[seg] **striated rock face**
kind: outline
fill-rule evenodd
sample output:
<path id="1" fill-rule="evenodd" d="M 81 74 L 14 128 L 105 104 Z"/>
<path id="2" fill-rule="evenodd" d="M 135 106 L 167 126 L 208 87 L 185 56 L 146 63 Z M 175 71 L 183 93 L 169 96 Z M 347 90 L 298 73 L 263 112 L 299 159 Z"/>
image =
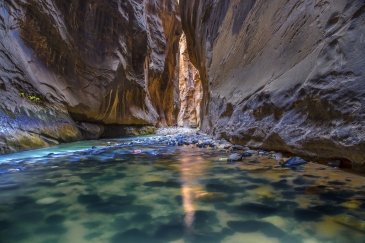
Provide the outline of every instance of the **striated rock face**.
<path id="1" fill-rule="evenodd" d="M 180 111 L 178 117 L 178 125 L 181 126 L 200 127 L 200 110 L 203 93 L 202 88 L 199 72 L 193 65 L 190 60 L 188 52 L 186 38 L 185 34 L 182 34 L 180 41 L 180 49 L 179 56 L 180 54 L 179 67 L 179 80 L 180 102 Z"/>
<path id="2" fill-rule="evenodd" d="M 180 0 L 183 28 L 186 34 L 191 60 L 200 71 L 204 92 L 202 111 L 202 126 L 204 130 L 235 142 L 255 147 L 287 151 L 309 157 L 349 159 L 354 162 L 354 166 L 359 169 L 365 165 L 365 15 L 365 4 L 363 0 L 310 0 L 306 1 L 292 0 L 239 0 L 225 1 L 203 0 Z"/>
<path id="3" fill-rule="evenodd" d="M 99 1 L 89 0 L 5 0 L 0 3 L 0 115 L 1 122 L 0 139 L 0 152 L 5 152 L 86 138 L 96 138 L 102 135 L 105 125 L 175 125 L 178 111 L 178 98 L 177 55 L 181 30 L 177 2 L 164 0 L 147 1 L 103 0 Z"/>

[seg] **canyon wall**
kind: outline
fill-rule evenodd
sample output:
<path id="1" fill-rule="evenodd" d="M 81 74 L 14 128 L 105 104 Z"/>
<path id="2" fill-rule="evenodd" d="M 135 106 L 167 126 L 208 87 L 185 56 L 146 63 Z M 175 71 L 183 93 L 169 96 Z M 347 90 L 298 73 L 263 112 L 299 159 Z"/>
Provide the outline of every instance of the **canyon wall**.
<path id="1" fill-rule="evenodd" d="M 0 4 L 0 152 L 3 153 L 88 138 L 97 138 L 102 135 L 105 126 L 132 125 L 175 125 L 179 107 L 178 82 L 178 53 L 181 28 L 177 2 L 166 0 L 127 0 L 105 0 L 101 1 L 89 0 L 4 0 Z"/>
<path id="2" fill-rule="evenodd" d="M 195 128 L 200 126 L 200 113 L 201 103 L 203 95 L 202 86 L 199 72 L 192 64 L 189 56 L 185 33 L 184 35 L 183 33 L 180 40 L 179 49 L 179 84 L 180 110 L 178 116 L 178 125 L 182 127 L 191 127 Z"/>
<path id="3" fill-rule="evenodd" d="M 190 57 L 193 63 L 200 71 L 204 92 L 202 104 L 202 129 L 217 136 L 226 138 L 233 142 L 273 150 L 279 150 L 319 159 L 342 159 L 352 161 L 355 169 L 364 169 L 365 161 L 365 9 L 364 0 L 272 0 L 236 0 L 226 1 L 204 0 L 180 0 L 180 9 L 184 32 L 186 33 Z"/>

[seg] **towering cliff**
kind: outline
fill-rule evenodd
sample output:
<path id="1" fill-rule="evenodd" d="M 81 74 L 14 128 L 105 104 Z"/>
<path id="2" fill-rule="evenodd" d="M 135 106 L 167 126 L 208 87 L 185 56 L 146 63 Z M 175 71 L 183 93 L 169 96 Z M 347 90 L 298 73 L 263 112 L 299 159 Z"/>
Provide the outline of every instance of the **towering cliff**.
<path id="1" fill-rule="evenodd" d="M 365 166 L 365 2 L 361 0 L 275 0 L 271 1 L 259 0 L 180 0 L 180 11 L 177 1 L 165 0 L 84 0 L 2 0 L 0 7 L 0 153 L 88 138 L 95 138 L 115 132 L 103 128 L 130 125 L 201 125 L 203 130 L 236 143 L 273 150 L 280 150 L 315 158 L 351 160 L 358 169 Z M 180 12 L 186 39 L 181 35 Z"/>
<path id="2" fill-rule="evenodd" d="M 168 0 L 144 1 L 105 0 L 101 1 L 89 0 L 5 0 L 0 3 L 0 144 L 0 152 L 5 152 L 92 137 L 96 138 L 102 134 L 104 125 L 175 125 L 178 111 L 178 92 L 177 57 L 181 29 L 177 2 Z"/>
<path id="3" fill-rule="evenodd" d="M 364 167 L 365 161 L 365 6 L 364 0 L 276 0 L 272 1 L 260 0 L 239 0 L 225 1 L 203 0 L 180 0 L 183 28 L 186 34 L 190 56 L 195 66 L 199 69 L 203 84 L 204 94 L 202 112 L 202 129 L 235 142 L 268 149 L 281 150 L 312 157 L 347 159 L 353 161 L 356 168 Z"/>

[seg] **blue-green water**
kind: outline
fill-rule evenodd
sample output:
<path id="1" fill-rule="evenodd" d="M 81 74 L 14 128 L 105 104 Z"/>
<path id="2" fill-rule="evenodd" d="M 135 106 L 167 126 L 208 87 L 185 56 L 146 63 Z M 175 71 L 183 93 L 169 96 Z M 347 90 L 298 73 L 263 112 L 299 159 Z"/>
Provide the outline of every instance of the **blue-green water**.
<path id="1" fill-rule="evenodd" d="M 0 242 L 112 242 L 252 242 L 256 243 L 271 242 L 365 242 L 365 205 L 364 178 L 331 168 L 311 163 L 296 171 L 275 167 L 275 161 L 257 156 L 238 163 L 226 163 L 226 151 L 214 149 L 202 149 L 191 146 L 176 147 L 165 145 L 158 137 L 142 138 L 83 142 L 47 149 L 21 153 L 0 157 Z"/>

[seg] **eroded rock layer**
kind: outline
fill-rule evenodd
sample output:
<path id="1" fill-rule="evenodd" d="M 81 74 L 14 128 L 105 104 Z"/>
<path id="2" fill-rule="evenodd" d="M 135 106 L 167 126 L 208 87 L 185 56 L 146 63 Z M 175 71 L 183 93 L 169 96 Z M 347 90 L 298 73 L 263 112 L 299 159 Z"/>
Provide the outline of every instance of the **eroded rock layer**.
<path id="1" fill-rule="evenodd" d="M 86 138 L 96 138 L 102 134 L 104 125 L 171 125 L 175 123 L 178 110 L 178 100 L 177 55 L 181 30 L 177 2 L 164 0 L 144 1 L 105 0 L 101 1 L 88 0 L 84 1 L 74 0 L 5 0 L 0 3 L 0 115 L 1 122 L 0 139 L 0 151 L 5 152 Z"/>
<path id="2" fill-rule="evenodd" d="M 357 169 L 364 167 L 365 161 L 365 9 L 364 0 L 310 0 L 306 1 L 294 0 L 239 0 L 225 1 L 203 0 L 180 0 L 183 28 L 186 33 L 191 60 L 200 71 L 204 90 L 202 113 L 202 126 L 205 131 L 227 138 L 233 142 L 269 149 L 286 151 L 316 158 L 339 158 L 351 160 Z"/>

